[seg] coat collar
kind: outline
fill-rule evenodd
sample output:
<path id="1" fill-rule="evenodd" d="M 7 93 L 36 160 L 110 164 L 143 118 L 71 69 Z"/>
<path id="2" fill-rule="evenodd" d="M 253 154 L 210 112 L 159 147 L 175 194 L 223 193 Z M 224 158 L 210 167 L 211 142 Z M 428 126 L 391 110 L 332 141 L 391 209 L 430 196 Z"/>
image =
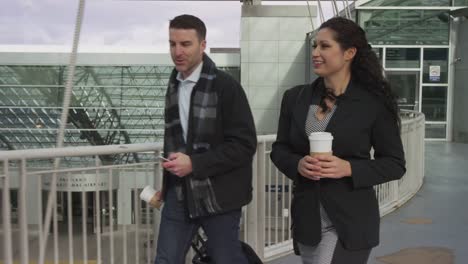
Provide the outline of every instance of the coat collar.
<path id="1" fill-rule="evenodd" d="M 293 113 L 294 121 L 305 137 L 307 137 L 305 130 L 305 125 L 308 112 L 311 104 L 312 98 L 321 96 L 321 93 L 324 88 L 322 78 L 317 78 L 312 84 L 303 86 L 297 97 L 296 104 L 294 107 Z M 326 129 L 327 132 L 331 132 L 333 134 L 337 125 L 346 119 L 351 113 L 350 108 L 352 108 L 353 104 L 358 103 L 362 98 L 362 89 L 357 82 L 351 80 L 344 94 L 339 97 L 338 107 L 331 119 Z"/>

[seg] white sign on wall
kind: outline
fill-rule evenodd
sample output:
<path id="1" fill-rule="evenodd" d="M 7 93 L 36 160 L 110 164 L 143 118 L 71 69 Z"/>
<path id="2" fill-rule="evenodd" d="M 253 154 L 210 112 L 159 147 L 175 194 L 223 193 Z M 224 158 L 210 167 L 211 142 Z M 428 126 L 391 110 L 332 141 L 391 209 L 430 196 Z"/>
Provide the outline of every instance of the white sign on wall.
<path id="1" fill-rule="evenodd" d="M 57 187 L 57 191 L 65 191 L 78 192 L 87 191 L 85 192 L 94 191 L 104 191 L 109 190 L 109 176 L 106 174 L 101 174 L 98 176 L 95 174 L 76 174 L 74 175 L 61 175 L 57 176 L 57 181 L 56 185 Z M 43 183 L 43 190 L 50 190 L 51 186 L 52 176 L 45 176 Z M 112 189 L 118 189 L 118 177 L 114 177 L 112 180 Z"/>
<path id="2" fill-rule="evenodd" d="M 429 80 L 435 82 L 439 82 L 440 80 L 440 75 L 441 69 L 439 65 L 432 65 L 430 66 L 429 67 Z"/>

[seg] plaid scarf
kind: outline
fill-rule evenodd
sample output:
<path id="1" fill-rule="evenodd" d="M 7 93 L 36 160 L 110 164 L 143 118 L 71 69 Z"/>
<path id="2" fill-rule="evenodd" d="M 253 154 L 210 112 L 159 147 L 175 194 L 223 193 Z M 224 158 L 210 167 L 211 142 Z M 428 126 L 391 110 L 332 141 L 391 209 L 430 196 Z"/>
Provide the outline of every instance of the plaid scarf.
<path id="1" fill-rule="evenodd" d="M 204 53 L 202 70 L 198 81 L 193 90 L 190 104 L 192 116 L 192 130 L 189 129 L 191 135 L 187 135 L 187 144 L 191 144 L 191 146 L 185 144 L 179 113 L 178 100 L 178 82 L 176 78 L 178 72 L 174 69 L 171 75 L 166 95 L 165 114 L 166 122 L 164 140 L 166 154 L 173 152 L 181 152 L 186 153 L 190 148 L 192 153 L 201 153 L 210 149 L 209 141 L 216 132 L 216 123 L 218 98 L 216 89 L 213 85 L 213 81 L 216 76 L 216 66 L 212 60 Z M 217 202 L 210 178 L 200 179 L 194 179 L 193 175 L 189 175 L 185 178 L 186 186 L 186 191 L 185 195 L 189 204 L 189 210 L 192 218 L 220 213 L 222 211 Z M 180 199 L 183 199 L 180 185 L 177 192 Z"/>

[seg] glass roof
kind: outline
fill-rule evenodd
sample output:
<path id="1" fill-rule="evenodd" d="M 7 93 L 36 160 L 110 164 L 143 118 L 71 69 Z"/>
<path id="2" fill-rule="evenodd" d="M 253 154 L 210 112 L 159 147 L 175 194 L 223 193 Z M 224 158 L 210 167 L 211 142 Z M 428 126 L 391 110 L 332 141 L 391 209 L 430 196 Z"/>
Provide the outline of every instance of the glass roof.
<path id="1" fill-rule="evenodd" d="M 399 7 L 406 6 L 425 6 L 429 7 L 442 6 L 451 6 L 451 0 L 373 0 L 361 5 L 364 6 L 377 6 L 375 7 L 382 6 L 392 6 L 396 7 L 401 6 Z"/>
<path id="2" fill-rule="evenodd" d="M 372 44 L 377 45 L 449 45 L 449 16 L 446 10 L 360 10 L 358 13 L 358 23 L 363 27 L 367 34 L 368 39 Z"/>
<path id="3" fill-rule="evenodd" d="M 454 0 L 454 6 L 468 6 L 468 0 Z"/>
<path id="4" fill-rule="evenodd" d="M 153 142 L 162 141 L 164 125 L 163 115 L 164 111 L 164 96 L 172 66 L 77 66 L 75 76 L 75 82 L 65 135 L 64 146 L 102 145 Z M 0 150 L 15 149 L 48 148 L 55 147 L 57 132 L 59 127 L 64 88 L 66 82 L 67 66 L 0 66 Z M 235 78 L 239 79 L 239 67 L 231 67 L 223 69 L 233 74 Z M 124 158 L 139 159 L 134 156 Z"/>

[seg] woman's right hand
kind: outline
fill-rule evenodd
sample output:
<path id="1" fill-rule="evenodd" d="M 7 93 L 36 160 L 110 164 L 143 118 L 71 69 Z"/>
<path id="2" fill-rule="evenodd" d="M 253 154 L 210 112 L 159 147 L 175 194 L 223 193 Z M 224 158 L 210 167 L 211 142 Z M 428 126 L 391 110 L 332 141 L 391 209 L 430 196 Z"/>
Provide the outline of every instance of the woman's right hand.
<path id="1" fill-rule="evenodd" d="M 315 175 L 320 175 L 320 173 L 321 167 L 316 165 L 319 162 L 318 159 L 312 157 L 308 155 L 306 155 L 299 161 L 298 166 L 298 171 L 300 175 L 311 180 L 320 180 L 320 177 Z"/>

